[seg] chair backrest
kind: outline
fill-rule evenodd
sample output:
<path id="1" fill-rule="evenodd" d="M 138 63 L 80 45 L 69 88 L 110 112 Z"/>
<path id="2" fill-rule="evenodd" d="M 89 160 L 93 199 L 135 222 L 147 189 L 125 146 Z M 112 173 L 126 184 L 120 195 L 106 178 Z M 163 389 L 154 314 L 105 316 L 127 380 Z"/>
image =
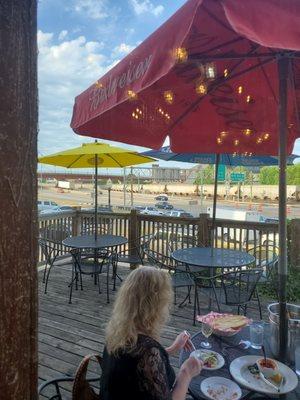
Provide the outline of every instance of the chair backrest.
<path id="1" fill-rule="evenodd" d="M 147 257 L 149 264 L 158 268 L 165 269 L 169 271 L 174 271 L 176 268 L 176 266 L 172 259 L 166 255 L 153 250 L 147 249 L 145 249 L 145 253 Z"/>
<path id="2" fill-rule="evenodd" d="M 58 252 L 58 250 L 55 242 L 53 242 L 44 238 L 39 238 L 38 241 L 38 243 L 44 256 L 46 262 L 50 263 L 51 259 L 55 258 L 57 256 Z"/>
<path id="3" fill-rule="evenodd" d="M 256 260 L 255 264 L 255 268 L 261 268 L 265 271 L 265 275 L 268 276 L 270 275 L 273 269 L 277 264 L 278 260 L 279 249 L 277 247 L 273 246 L 264 245 L 262 246 L 257 246 L 248 250 L 248 253 L 254 256 Z"/>
<path id="4" fill-rule="evenodd" d="M 221 276 L 221 283 L 224 291 L 226 303 L 228 304 L 233 303 L 239 304 L 244 303 L 250 301 L 255 291 L 257 285 L 262 275 L 262 269 L 247 269 L 245 270 L 239 270 L 228 272 L 222 275 Z"/>
<path id="5" fill-rule="evenodd" d="M 86 377 L 89 363 L 92 358 L 96 359 L 96 360 L 100 367 L 101 370 L 102 366 L 102 358 L 97 354 L 92 354 L 94 355 L 89 355 L 85 357 L 80 364 L 76 372 L 75 378 L 72 391 L 72 400 L 100 400 L 100 397 L 90 385 L 91 380 L 88 381 Z"/>
<path id="6" fill-rule="evenodd" d="M 82 267 L 84 266 L 88 267 L 86 266 L 93 264 L 94 262 L 93 257 L 89 253 L 87 257 L 86 254 L 80 249 L 71 249 L 70 252 L 75 270 L 79 271 L 84 274 L 92 274 L 96 271 L 92 270 L 88 271 Z M 99 250 L 96 252 L 96 256 L 98 259 L 99 270 L 101 271 L 101 266 L 108 265 L 106 264 L 112 263 L 113 259 L 113 254 L 111 251 L 107 250 L 103 251 L 104 250 Z M 90 264 L 87 260 L 91 260 Z"/>
<path id="7" fill-rule="evenodd" d="M 205 247 L 200 243 L 199 243 L 196 237 L 189 236 L 183 235 L 184 236 L 179 236 L 172 234 L 169 239 L 168 242 L 168 249 L 170 253 L 171 253 L 176 250 L 185 248 L 194 247 Z"/>
<path id="8" fill-rule="evenodd" d="M 40 228 L 39 233 L 40 237 L 46 239 L 50 240 L 53 242 L 60 243 L 71 235 L 71 230 L 64 226 L 60 226 L 59 224 L 53 224 L 42 228 Z"/>

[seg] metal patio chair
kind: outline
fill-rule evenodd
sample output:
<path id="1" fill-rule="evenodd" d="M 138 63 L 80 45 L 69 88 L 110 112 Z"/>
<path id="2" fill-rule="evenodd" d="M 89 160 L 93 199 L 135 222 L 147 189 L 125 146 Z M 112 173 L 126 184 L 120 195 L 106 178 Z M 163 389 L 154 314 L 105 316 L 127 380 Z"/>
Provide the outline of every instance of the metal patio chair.
<path id="1" fill-rule="evenodd" d="M 158 268 L 168 271 L 171 276 L 172 280 L 172 284 L 174 291 L 175 297 L 174 302 L 176 306 L 176 289 L 185 287 L 188 289 L 188 293 L 184 300 L 179 304 L 180 308 L 185 302 L 188 298 L 190 304 L 191 302 L 191 295 L 190 297 L 191 290 L 195 285 L 194 280 L 189 272 L 178 268 L 177 264 L 174 260 L 167 256 L 163 254 L 150 249 L 146 249 L 145 253 L 146 253 L 149 264 Z"/>
<path id="2" fill-rule="evenodd" d="M 242 309 L 245 316 L 247 313 L 247 307 L 252 300 L 256 292 L 256 288 L 262 274 L 262 270 L 260 269 L 249 268 L 244 270 L 241 269 L 220 274 L 208 278 L 210 280 L 208 290 L 205 290 L 202 281 L 207 278 L 203 277 L 199 278 L 195 277 L 195 292 L 194 315 L 194 324 L 196 317 L 196 311 L 200 314 L 199 297 L 197 288 L 200 288 L 200 292 L 210 296 L 213 294 L 219 313 L 221 310 L 220 304 L 232 307 L 237 307 L 238 315 Z M 262 317 L 261 306 L 260 300 L 258 295 L 258 304 L 260 316 Z"/>
<path id="3" fill-rule="evenodd" d="M 85 257 L 80 249 L 72 249 L 70 252 L 72 256 L 73 263 L 72 264 L 72 276 L 71 281 L 69 285 L 70 289 L 69 298 L 69 303 L 72 304 L 72 299 L 73 287 L 75 283 L 75 289 L 78 290 L 78 283 L 80 283 L 81 290 L 83 290 L 83 286 L 82 275 L 88 275 L 93 276 L 98 284 L 99 293 L 101 293 L 99 275 L 106 272 L 106 289 L 107 303 L 111 302 L 110 301 L 109 296 L 109 276 L 110 268 L 113 264 L 114 260 L 112 252 L 107 250 L 105 253 L 101 251 L 98 258 L 92 259 L 91 260 L 90 256 Z"/>
<path id="4" fill-rule="evenodd" d="M 143 265 L 145 257 L 145 250 L 149 248 L 150 244 L 154 237 L 151 235 L 141 236 L 137 241 L 132 241 L 127 243 L 127 248 L 116 252 L 116 262 L 114 265 L 115 268 L 112 274 L 116 277 L 121 281 L 123 281 L 117 273 L 117 267 L 119 262 L 122 263 L 131 265 L 136 266 Z M 114 282 L 114 291 L 115 289 L 115 280 Z"/>
<path id="5" fill-rule="evenodd" d="M 100 382 L 100 379 L 102 367 L 102 357 L 97 354 L 92 354 L 84 357 L 79 366 L 74 376 L 63 375 L 51 380 L 45 382 L 40 385 L 38 389 L 38 395 L 46 395 L 46 391 L 48 400 L 63 400 L 62 385 L 68 383 L 68 382 L 73 383 L 72 388 L 72 400 L 100 400 L 99 393 L 91 385 L 91 383 L 94 387 L 96 383 Z M 98 377 L 87 378 L 87 371 L 89 363 L 91 359 L 96 359 L 97 363 L 100 368 L 100 372 Z M 49 397 L 49 392 L 51 393 Z M 55 392 L 52 394 L 51 392 Z"/>
<path id="6" fill-rule="evenodd" d="M 44 238 L 39 238 L 38 243 L 44 256 L 45 260 L 45 264 L 43 276 L 43 283 L 45 283 L 44 293 L 47 293 L 48 284 L 50 273 L 53 267 L 72 266 L 72 258 L 70 254 L 65 252 L 61 247 L 61 243 Z"/>

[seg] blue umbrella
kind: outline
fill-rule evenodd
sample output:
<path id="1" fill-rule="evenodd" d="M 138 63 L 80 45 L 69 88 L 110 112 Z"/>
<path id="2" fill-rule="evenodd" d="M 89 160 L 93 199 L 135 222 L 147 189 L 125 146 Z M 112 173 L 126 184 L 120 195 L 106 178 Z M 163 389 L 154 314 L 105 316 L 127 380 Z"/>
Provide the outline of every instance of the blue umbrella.
<path id="1" fill-rule="evenodd" d="M 173 153 L 169 146 L 165 146 L 158 150 L 152 150 L 144 152 L 141 154 L 154 158 L 161 159 L 167 161 L 171 160 L 173 161 L 193 163 L 200 164 L 216 164 L 216 154 L 196 153 Z M 278 165 L 278 157 L 272 156 L 266 156 L 250 155 L 250 152 L 249 155 L 244 155 L 222 154 L 219 155 L 219 163 L 224 165 L 237 166 L 246 166 L 250 167 L 259 166 L 267 166 Z M 295 159 L 300 156 L 292 155 L 287 158 L 287 164 L 292 165 Z"/>

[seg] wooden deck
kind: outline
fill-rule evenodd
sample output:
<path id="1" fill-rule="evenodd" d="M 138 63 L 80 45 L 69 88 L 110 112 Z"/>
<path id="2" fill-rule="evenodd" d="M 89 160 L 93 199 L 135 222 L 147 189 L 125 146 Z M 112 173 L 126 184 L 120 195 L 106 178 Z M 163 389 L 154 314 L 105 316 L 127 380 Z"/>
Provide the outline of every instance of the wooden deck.
<path id="1" fill-rule="evenodd" d="M 72 304 L 67 303 L 69 291 L 68 284 L 71 274 L 69 267 L 54 268 L 51 273 L 48 286 L 48 293 L 44 295 L 44 285 L 42 281 L 42 270 L 39 274 L 39 384 L 46 380 L 52 379 L 62 374 L 73 375 L 83 356 L 93 353 L 102 353 L 105 341 L 104 336 L 105 326 L 110 317 L 115 294 L 111 289 L 111 302 L 107 305 L 106 300 L 105 285 L 100 295 L 90 276 L 83 277 L 84 290 L 74 290 Z M 188 304 L 181 308 L 174 306 L 172 311 L 171 318 L 163 332 L 161 340 L 163 345 L 169 345 L 178 333 L 185 329 L 192 334 L 199 330 L 199 326 L 193 327 L 193 305 Z M 120 276 L 125 277 L 130 270 L 126 267 L 119 267 Z M 178 357 L 171 357 L 171 363 L 174 368 L 178 369 Z M 65 385 L 64 395 L 66 399 L 70 398 L 70 386 Z M 201 301 L 203 312 L 207 307 L 207 299 L 203 297 Z M 257 317 L 257 312 L 251 309 L 248 314 L 253 318 Z M 91 370 L 96 372 L 96 365 L 92 363 Z M 42 399 L 48 398 L 41 395 Z"/>

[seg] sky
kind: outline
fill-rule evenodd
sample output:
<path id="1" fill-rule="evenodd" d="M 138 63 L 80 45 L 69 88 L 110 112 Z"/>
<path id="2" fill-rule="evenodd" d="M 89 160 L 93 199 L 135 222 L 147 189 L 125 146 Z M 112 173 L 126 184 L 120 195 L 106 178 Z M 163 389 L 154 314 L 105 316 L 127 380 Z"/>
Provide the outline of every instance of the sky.
<path id="1" fill-rule="evenodd" d="M 88 139 L 75 134 L 70 127 L 74 98 L 99 78 L 153 32 L 183 4 L 186 0 L 39 0 L 38 13 L 38 45 L 39 51 L 38 60 L 39 94 L 39 131 L 38 152 L 40 156 L 63 150 L 72 147 L 78 146 Z M 188 164 L 178 163 L 164 163 L 160 165 L 171 166 L 192 167 Z M 300 140 L 296 146 L 297 154 L 300 154 Z M 121 147 L 129 147 L 122 144 L 117 144 Z M 138 152 L 142 148 L 134 147 Z"/>

